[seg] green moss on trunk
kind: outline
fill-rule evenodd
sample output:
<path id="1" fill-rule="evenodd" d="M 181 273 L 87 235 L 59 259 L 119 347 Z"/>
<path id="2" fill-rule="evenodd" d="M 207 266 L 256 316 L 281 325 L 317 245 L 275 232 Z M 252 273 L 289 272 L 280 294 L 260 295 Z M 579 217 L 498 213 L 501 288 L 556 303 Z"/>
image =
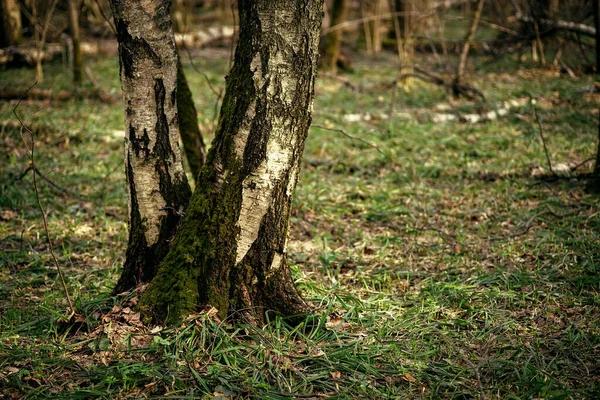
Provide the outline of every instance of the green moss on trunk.
<path id="1" fill-rule="evenodd" d="M 229 75 L 217 132 L 207 159 L 198 176 L 198 185 L 170 250 L 140 302 L 144 317 L 159 322 L 176 323 L 201 306 L 209 304 L 217 308 L 220 318 L 231 316 L 257 324 L 265 322 L 265 313 L 271 310 L 287 315 L 296 315 L 310 310 L 295 288 L 286 263 L 285 247 L 291 203 L 291 193 L 295 185 L 305 140 L 311 120 L 310 111 L 314 94 L 314 81 L 318 52 L 318 42 L 322 15 L 321 0 L 295 1 L 239 0 L 240 37 L 232 70 Z"/>

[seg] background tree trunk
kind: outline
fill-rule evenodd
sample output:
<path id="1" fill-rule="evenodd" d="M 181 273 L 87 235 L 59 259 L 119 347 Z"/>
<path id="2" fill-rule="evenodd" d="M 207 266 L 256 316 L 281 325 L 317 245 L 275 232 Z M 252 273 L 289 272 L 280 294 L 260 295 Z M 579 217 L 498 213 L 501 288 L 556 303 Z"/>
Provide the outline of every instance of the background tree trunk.
<path id="1" fill-rule="evenodd" d="M 227 86 L 216 135 L 205 165 L 200 172 L 198 186 L 170 251 L 140 302 L 144 316 L 169 323 L 176 322 L 201 305 L 209 304 L 217 308 L 221 319 L 229 315 L 256 324 L 264 323 L 266 311 L 272 310 L 289 317 L 310 311 L 295 289 L 287 264 L 286 245 L 292 195 L 296 184 L 305 140 L 310 124 L 322 13 L 322 0 L 240 0 L 238 4 L 240 17 L 240 37 L 232 69 L 227 79 Z"/>
<path id="2" fill-rule="evenodd" d="M 205 162 L 206 152 L 204 142 L 199 128 L 197 111 L 195 107 L 192 95 L 180 60 L 178 60 L 177 69 L 177 103 L 179 119 L 179 128 L 187 161 L 194 179 L 197 179 L 200 169 Z"/>
<path id="3" fill-rule="evenodd" d="M 188 203 L 191 193 L 183 168 L 178 142 L 179 136 L 177 106 L 177 57 L 169 13 L 170 1 L 152 0 L 141 2 L 111 1 L 119 45 L 122 89 L 125 108 L 126 137 L 125 144 L 125 165 L 129 198 L 129 240 L 123 272 L 114 292 L 129 290 L 138 284 L 152 279 L 160 262 L 168 252 L 169 243 Z"/>
<path id="4" fill-rule="evenodd" d="M 343 29 L 337 29 L 332 31 L 323 38 L 322 64 L 324 68 L 336 72 L 337 70 L 337 64 L 340 52 L 342 35 Z M 331 12 L 331 21 L 330 26 L 333 27 L 342 23 L 345 22 L 347 13 L 347 0 L 334 0 Z"/>
<path id="5" fill-rule="evenodd" d="M 83 61 L 81 47 L 79 20 L 79 14 L 81 3 L 77 0 L 68 0 L 70 32 L 73 44 L 72 64 L 73 72 L 73 79 L 76 84 L 82 83 L 82 73 Z"/>
<path id="6" fill-rule="evenodd" d="M 460 57 L 457 69 L 455 80 L 455 84 L 460 84 L 466 65 L 467 58 L 472 40 L 474 39 L 479 23 L 485 1 L 486 0 L 479 0 L 477 8 L 474 15 L 472 23 L 468 32 L 466 36 L 462 51 Z"/>
<path id="7" fill-rule="evenodd" d="M 0 48 L 21 44 L 22 42 L 21 10 L 20 12 L 19 6 L 16 0 L 0 0 Z"/>

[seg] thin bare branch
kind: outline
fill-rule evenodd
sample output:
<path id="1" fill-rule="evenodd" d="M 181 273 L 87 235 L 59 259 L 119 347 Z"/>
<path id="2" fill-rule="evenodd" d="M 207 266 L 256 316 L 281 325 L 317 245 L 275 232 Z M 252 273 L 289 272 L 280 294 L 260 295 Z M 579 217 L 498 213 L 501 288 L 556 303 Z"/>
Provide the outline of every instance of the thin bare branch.
<path id="1" fill-rule="evenodd" d="M 75 308 L 66 285 L 66 282 L 64 274 L 54 250 L 48 227 L 47 219 L 45 211 L 41 202 L 39 190 L 37 182 L 37 169 L 35 165 L 34 148 L 35 142 L 33 132 L 26 126 L 18 115 L 17 110 L 22 100 L 19 101 L 12 110 L 13 113 L 21 125 L 20 136 L 30 156 L 31 169 L 33 173 L 33 184 L 38 206 L 42 215 L 44 229 L 46 236 L 49 249 L 60 279 L 63 290 L 69 305 L 69 315 L 67 319 L 69 319 L 75 314 Z M 31 143 L 29 148 L 23 131 L 25 131 L 29 133 L 31 137 Z M 27 90 L 24 95 L 37 84 L 36 80 Z"/>

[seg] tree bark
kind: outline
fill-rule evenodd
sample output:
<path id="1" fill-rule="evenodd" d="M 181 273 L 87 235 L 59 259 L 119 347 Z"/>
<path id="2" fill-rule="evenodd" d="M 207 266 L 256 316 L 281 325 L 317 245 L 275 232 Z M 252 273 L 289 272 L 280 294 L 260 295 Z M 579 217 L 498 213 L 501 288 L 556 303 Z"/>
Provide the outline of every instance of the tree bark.
<path id="1" fill-rule="evenodd" d="M 240 33 L 233 66 L 228 78 L 217 131 L 205 165 L 201 170 L 197 187 L 169 253 L 161 265 L 157 275 L 141 298 L 140 307 L 145 319 L 174 323 L 206 304 L 216 307 L 221 318 L 228 316 L 255 324 L 264 323 L 266 312 L 273 311 L 289 317 L 308 313 L 310 309 L 295 289 L 287 264 L 286 245 L 292 195 L 297 181 L 305 139 L 310 125 L 322 14 L 322 0 L 239 0 Z"/>
<path id="2" fill-rule="evenodd" d="M 200 169 L 205 162 L 206 152 L 202 135 L 199 128 L 197 111 L 195 107 L 193 99 L 183 68 L 181 61 L 179 60 L 177 66 L 177 103 L 179 119 L 179 128 L 187 161 L 194 179 L 197 179 Z"/>
<path id="3" fill-rule="evenodd" d="M 337 29 L 332 31 L 323 38 L 323 49 L 322 64 L 324 68 L 336 72 L 337 70 L 337 65 L 340 51 L 342 35 L 343 29 Z M 347 9 L 347 0 L 334 0 L 331 12 L 331 21 L 330 26 L 335 26 L 344 23 L 346 19 Z"/>
<path id="4" fill-rule="evenodd" d="M 113 0 L 111 4 L 119 43 L 120 70 L 125 111 L 126 136 L 125 145 L 125 164 L 128 192 L 129 220 L 129 241 L 122 275 L 115 289 L 116 293 L 134 288 L 137 284 L 150 281 L 154 276 L 160 262 L 168 252 L 169 244 L 191 196 L 191 192 L 183 168 L 178 142 L 179 136 L 177 106 L 177 56 L 169 14 L 170 0 L 127 1 Z"/>
<path id="5" fill-rule="evenodd" d="M 16 0 L 0 0 L 0 48 L 17 45 L 23 41 L 21 19 L 21 13 L 18 4 Z"/>

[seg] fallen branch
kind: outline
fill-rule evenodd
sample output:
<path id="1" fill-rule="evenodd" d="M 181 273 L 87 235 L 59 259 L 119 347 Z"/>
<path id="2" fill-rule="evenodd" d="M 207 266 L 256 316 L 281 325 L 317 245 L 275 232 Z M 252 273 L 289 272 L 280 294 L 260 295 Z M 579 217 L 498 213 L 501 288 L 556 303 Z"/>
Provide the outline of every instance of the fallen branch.
<path id="1" fill-rule="evenodd" d="M 329 128 L 324 126 L 312 124 L 311 127 L 317 128 L 340 133 L 346 137 L 352 140 L 357 141 L 366 145 L 372 148 L 381 154 L 387 159 L 394 162 L 393 158 L 392 158 L 387 154 L 381 150 L 378 146 L 363 139 L 359 137 L 353 136 L 347 133 L 343 130 L 338 128 Z"/>
<path id="2" fill-rule="evenodd" d="M 596 31 L 594 27 L 579 23 L 559 20 L 555 21 L 547 19 L 540 19 L 536 21 L 542 24 L 546 27 L 573 32 L 574 32 L 588 36 L 595 37 Z M 536 23 L 536 22 L 533 18 L 524 15 L 518 12 L 514 17 L 517 21 L 528 23 Z"/>
<path id="3" fill-rule="evenodd" d="M 441 76 L 433 72 L 419 66 L 413 66 L 416 72 L 408 73 L 402 73 L 399 78 L 399 81 L 406 77 L 413 77 L 444 87 L 447 91 L 452 93 L 454 97 L 458 97 L 462 96 L 472 101 L 479 97 L 484 102 L 486 102 L 486 97 L 482 92 L 473 86 L 459 82 L 455 79 L 452 81 L 448 81 Z"/>
<path id="4" fill-rule="evenodd" d="M 320 78 L 325 78 L 338 81 L 348 88 L 354 92 L 360 92 L 360 87 L 354 84 L 347 78 L 338 75 L 326 73 L 319 73 L 318 76 Z"/>
<path id="5" fill-rule="evenodd" d="M 65 101 L 76 99 L 84 99 L 99 100 L 111 104 L 116 101 L 112 96 L 102 89 L 93 89 L 69 91 L 65 90 L 54 91 L 50 89 L 32 89 L 24 95 L 24 94 L 17 89 L 9 88 L 0 88 L 0 100 L 20 100 L 42 100 Z"/>

